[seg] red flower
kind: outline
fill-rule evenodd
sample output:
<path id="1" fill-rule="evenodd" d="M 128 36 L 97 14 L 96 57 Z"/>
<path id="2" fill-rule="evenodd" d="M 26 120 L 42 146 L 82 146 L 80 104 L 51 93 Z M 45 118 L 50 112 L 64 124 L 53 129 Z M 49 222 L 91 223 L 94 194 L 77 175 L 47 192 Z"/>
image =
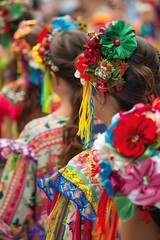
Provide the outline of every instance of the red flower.
<path id="1" fill-rule="evenodd" d="M 90 82 L 90 75 L 86 74 L 82 74 L 81 77 L 83 79 L 88 82 L 89 80 Z"/>
<path id="2" fill-rule="evenodd" d="M 153 103 L 153 108 L 159 111 L 160 111 L 160 98 L 156 98 Z"/>
<path id="3" fill-rule="evenodd" d="M 114 93 L 114 88 L 111 88 L 109 91 L 109 93 Z"/>
<path id="4" fill-rule="evenodd" d="M 120 66 L 120 62 L 116 61 L 118 62 L 115 62 L 115 66 L 117 67 Z"/>
<path id="5" fill-rule="evenodd" d="M 102 65 L 104 67 L 108 66 L 107 65 L 107 62 L 103 62 Z"/>
<path id="6" fill-rule="evenodd" d="M 124 75 L 125 71 L 124 70 L 120 70 L 119 74 L 122 76 Z"/>
<path id="7" fill-rule="evenodd" d="M 101 56 L 100 49 L 101 51 L 102 46 L 100 45 L 98 40 L 96 39 L 92 39 L 94 40 L 90 40 L 87 44 L 86 50 L 84 52 L 85 62 L 88 66 L 92 65 L 99 60 L 100 60 Z"/>
<path id="8" fill-rule="evenodd" d="M 79 56 L 78 58 L 78 62 L 76 63 L 76 67 L 80 73 L 81 74 L 83 74 L 85 70 L 88 66 L 86 65 L 84 56 Z"/>
<path id="9" fill-rule="evenodd" d="M 107 66 L 107 71 L 112 72 L 112 66 Z"/>
<path id="10" fill-rule="evenodd" d="M 116 89 L 119 91 L 121 91 L 123 88 L 123 86 L 120 86 Z"/>
<path id="11" fill-rule="evenodd" d="M 152 107 L 150 104 L 138 103 L 140 104 L 136 104 L 135 107 L 135 113 L 136 113 L 140 114 L 144 112 L 151 111 Z"/>
<path id="12" fill-rule="evenodd" d="M 117 127 L 113 130 L 114 136 L 113 142 L 114 146 L 117 150 L 118 151 L 127 157 L 132 157 L 137 158 L 143 154 L 145 150 L 147 145 L 151 144 L 156 142 L 157 135 L 156 134 L 156 124 L 151 119 L 146 117 L 145 115 L 131 114 L 123 118 L 121 118 L 118 123 Z"/>
<path id="13" fill-rule="evenodd" d="M 127 63 L 122 63 L 122 68 L 125 69 L 129 66 L 128 65 Z"/>

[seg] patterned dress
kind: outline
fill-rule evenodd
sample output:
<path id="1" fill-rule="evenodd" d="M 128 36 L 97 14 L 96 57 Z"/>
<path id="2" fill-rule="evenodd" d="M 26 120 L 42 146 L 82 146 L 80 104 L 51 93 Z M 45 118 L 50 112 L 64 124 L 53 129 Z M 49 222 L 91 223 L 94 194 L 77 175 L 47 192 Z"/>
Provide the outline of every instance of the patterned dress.
<path id="1" fill-rule="evenodd" d="M 97 151 L 92 148 L 81 153 L 75 157 L 68 163 L 66 167 L 60 170 L 49 178 L 44 179 L 39 181 L 39 187 L 43 189 L 46 194 L 51 201 L 47 235 L 47 240 L 87 240 L 92 239 L 92 231 L 93 225 L 97 215 L 98 208 L 98 204 L 104 189 L 100 183 L 100 179 L 96 178 L 98 167 Z"/>
<path id="2" fill-rule="evenodd" d="M 43 191 L 37 188 L 37 183 L 38 179 L 49 177 L 54 173 L 55 169 L 60 167 L 61 165 L 60 161 L 58 157 L 63 147 L 63 127 L 69 119 L 52 113 L 48 116 L 31 121 L 25 128 L 17 141 L 0 140 L 1 150 L 3 147 L 2 155 L 8 159 L 3 172 L 0 190 L 0 239 L 36 239 L 40 240 L 45 238 L 45 227 L 47 216 L 47 206 L 48 200 Z"/>

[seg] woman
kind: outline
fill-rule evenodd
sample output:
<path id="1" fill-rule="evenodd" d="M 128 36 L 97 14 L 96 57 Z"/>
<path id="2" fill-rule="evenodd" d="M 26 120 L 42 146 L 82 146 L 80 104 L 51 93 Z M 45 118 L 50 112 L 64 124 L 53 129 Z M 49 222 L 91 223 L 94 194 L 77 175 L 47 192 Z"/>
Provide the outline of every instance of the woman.
<path id="1" fill-rule="evenodd" d="M 39 44 L 36 48 L 40 47 L 37 53 L 41 53 L 41 65 L 45 71 L 45 83 L 54 88 L 54 91 L 61 97 L 61 105 L 55 112 L 45 117 L 32 121 L 25 127 L 17 141 L 6 141 L 1 140 L 1 147 L 6 147 L 2 152 L 3 157 L 9 149 L 13 154 L 9 157 L 3 173 L 1 184 L 0 201 L 0 239 L 22 238 L 33 239 L 45 239 L 45 228 L 47 216 L 47 200 L 43 193 L 36 187 L 36 181 L 41 178 L 51 176 L 56 169 L 66 165 L 68 159 L 69 159 L 82 150 L 82 143 L 76 135 L 78 122 L 78 113 L 81 100 L 81 86 L 74 76 L 74 59 L 83 51 L 83 45 L 87 42 L 87 37 L 85 33 L 79 30 L 79 26 L 76 21 L 68 17 L 54 18 L 52 21 L 52 31 L 45 28 L 38 37 Z"/>
<path id="2" fill-rule="evenodd" d="M 83 55 L 79 57 L 77 64 L 77 69 L 76 76 L 80 78 L 83 85 L 83 97 L 80 112 L 79 130 L 78 133 L 87 147 L 90 144 L 93 114 L 93 110 L 96 117 L 104 122 L 110 131 L 109 127 L 112 121 L 112 117 L 118 112 L 124 110 L 130 110 L 134 104 L 141 102 L 151 104 L 151 95 L 160 96 L 160 67 L 159 56 L 155 48 L 147 41 L 139 37 L 136 37 L 134 29 L 128 24 L 121 20 L 105 24 L 105 26 L 97 34 L 91 33 Z M 113 202 L 108 201 L 102 185 L 97 175 L 99 171 L 97 152 L 94 147 L 81 153 L 75 157 L 68 163 L 66 167 L 60 170 L 55 174 L 51 178 L 39 181 L 39 186 L 46 192 L 49 199 L 53 201 L 50 206 L 50 210 L 47 239 L 67 239 L 68 236 L 73 239 L 115 239 L 117 231 L 118 219 Z M 138 239 L 142 239 L 142 235 L 146 240 L 158 239 L 159 230 L 153 220 L 147 225 L 136 216 L 131 220 L 122 224 L 122 240 Z M 109 226 L 103 226 L 107 217 Z M 97 218 L 98 214 L 98 227 L 94 225 Z M 65 210 L 60 207 L 65 205 Z"/>
<path id="3" fill-rule="evenodd" d="M 19 78 L 3 87 L 0 93 L 0 112 L 1 132 L 1 136 L 4 137 L 13 139 L 17 137 L 24 127 L 26 123 L 33 119 L 37 117 L 43 116 L 42 109 L 40 102 L 41 88 L 41 78 L 42 72 L 39 68 L 33 61 L 31 57 L 31 51 L 32 47 L 36 44 L 38 35 L 41 31 L 42 27 L 38 25 L 36 20 L 30 20 L 26 21 L 22 21 L 19 26 L 18 30 L 14 34 L 15 39 L 12 44 L 11 51 L 14 56 L 14 60 L 15 66 L 17 64 L 17 73 L 19 74 Z"/>

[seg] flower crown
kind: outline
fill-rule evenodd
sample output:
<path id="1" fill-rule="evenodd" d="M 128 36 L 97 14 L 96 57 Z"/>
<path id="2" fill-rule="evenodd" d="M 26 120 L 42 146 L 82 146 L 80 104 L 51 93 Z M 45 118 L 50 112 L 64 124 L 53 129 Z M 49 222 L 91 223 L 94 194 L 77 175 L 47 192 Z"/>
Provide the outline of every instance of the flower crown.
<path id="1" fill-rule="evenodd" d="M 35 25 L 38 22 L 35 20 L 29 20 L 27 21 L 22 21 L 19 25 L 19 26 L 17 30 L 14 34 L 14 40 L 12 44 L 11 45 L 11 50 L 14 54 L 14 55 L 17 60 L 17 72 L 20 73 L 22 72 L 22 61 L 24 60 L 28 61 L 29 59 L 29 54 L 31 51 L 31 47 L 27 41 L 25 39 L 26 36 L 30 34 L 31 27 Z"/>
<path id="2" fill-rule="evenodd" d="M 86 148 L 90 145 L 92 138 L 91 138 L 93 115 L 93 110 L 92 95 L 95 88 L 100 90 L 102 92 L 106 92 L 113 93 L 116 91 L 121 91 L 125 83 L 124 75 L 128 67 L 128 63 L 126 63 L 126 59 L 129 59 L 137 48 L 137 43 L 136 38 L 135 31 L 130 24 L 126 23 L 122 20 L 111 22 L 106 24 L 105 27 L 100 29 L 99 33 L 89 33 L 89 39 L 84 52 L 78 59 L 76 66 L 77 70 L 74 77 L 80 78 L 81 82 L 83 85 L 83 94 L 81 106 L 80 110 L 80 114 L 79 129 L 78 134 L 81 138 Z"/>
<path id="3" fill-rule="evenodd" d="M 40 68 L 44 71 L 48 69 L 53 71 L 54 72 L 60 71 L 59 70 L 58 66 L 55 65 L 51 57 L 50 52 L 49 46 L 52 39 L 57 32 L 63 32 L 74 29 L 78 29 L 83 31 L 85 32 L 87 28 L 86 27 L 86 23 L 79 18 L 72 18 L 71 16 L 67 15 L 68 16 L 58 17 L 54 17 L 52 20 L 52 24 L 51 28 L 53 29 L 44 28 L 39 37 L 38 43 L 33 49 L 34 54 L 33 55 L 38 65 L 39 63 Z"/>
<path id="4" fill-rule="evenodd" d="M 113 117 L 111 125 L 106 132 L 104 142 L 99 145 L 99 158 L 101 162 L 99 165 L 101 169 L 100 174 L 102 183 L 105 187 L 109 197 L 114 199 L 118 213 L 122 220 L 126 221 L 134 216 L 138 210 L 140 214 L 142 209 L 148 209 L 153 205 L 160 208 L 160 153 L 159 146 L 160 148 L 160 98 L 153 100 L 153 105 L 147 104 L 136 104 L 129 112 L 120 112 Z"/>

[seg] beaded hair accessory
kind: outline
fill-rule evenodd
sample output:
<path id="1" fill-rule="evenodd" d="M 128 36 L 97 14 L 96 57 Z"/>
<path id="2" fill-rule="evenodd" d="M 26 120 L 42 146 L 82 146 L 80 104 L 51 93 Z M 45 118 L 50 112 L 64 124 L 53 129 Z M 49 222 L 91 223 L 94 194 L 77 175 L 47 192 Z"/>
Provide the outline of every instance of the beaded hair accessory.
<path id="1" fill-rule="evenodd" d="M 98 33 L 89 33 L 89 39 L 84 52 L 82 56 L 79 57 L 76 65 L 77 69 L 75 76 L 80 79 L 83 86 L 83 96 L 80 110 L 80 114 L 79 129 L 78 134 L 81 138 L 85 146 L 88 147 L 91 141 L 91 137 L 93 114 L 93 110 L 92 95 L 95 88 L 102 92 L 114 93 L 116 91 L 121 91 L 125 83 L 124 75 L 128 67 L 126 60 L 130 58 L 136 49 L 137 45 L 135 31 L 130 24 L 126 23 L 122 20 L 118 20 L 113 22 L 107 23 L 103 29 L 102 27 Z"/>

